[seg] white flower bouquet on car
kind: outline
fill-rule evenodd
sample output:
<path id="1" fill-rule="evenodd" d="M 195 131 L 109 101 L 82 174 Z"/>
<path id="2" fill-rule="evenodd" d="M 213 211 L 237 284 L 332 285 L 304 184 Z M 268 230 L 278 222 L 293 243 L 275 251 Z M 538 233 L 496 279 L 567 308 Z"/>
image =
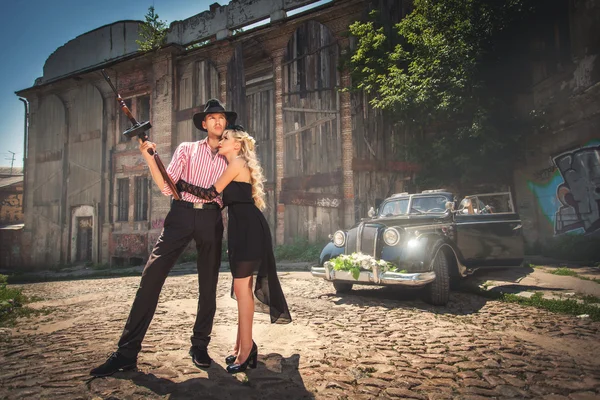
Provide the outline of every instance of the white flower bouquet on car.
<path id="1" fill-rule="evenodd" d="M 372 256 L 360 253 L 353 253 L 348 255 L 343 254 L 329 260 L 324 263 L 324 266 L 331 268 L 337 271 L 347 271 L 351 273 L 354 279 L 358 280 L 361 271 L 371 271 L 375 268 L 382 272 L 392 271 L 393 272 L 397 272 L 397 267 L 393 264 L 384 260 L 378 260 L 373 257 Z"/>

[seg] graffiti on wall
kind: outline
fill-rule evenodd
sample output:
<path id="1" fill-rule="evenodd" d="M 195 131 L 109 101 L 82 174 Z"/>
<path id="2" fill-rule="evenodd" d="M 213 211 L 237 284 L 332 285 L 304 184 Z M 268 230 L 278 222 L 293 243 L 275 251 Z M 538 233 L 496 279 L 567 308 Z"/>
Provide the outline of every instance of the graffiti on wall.
<path id="1" fill-rule="evenodd" d="M 120 256 L 136 256 L 145 255 L 147 247 L 146 239 L 146 235 L 134 234 L 123 234 L 119 235 L 113 235 L 113 254 Z"/>
<path id="2" fill-rule="evenodd" d="M 159 218 L 151 221 L 151 229 L 162 229 L 164 225 L 164 220 L 163 218 Z"/>
<path id="3" fill-rule="evenodd" d="M 600 234 L 600 140 L 594 140 L 581 147 L 557 155 L 552 158 L 553 166 L 543 169 L 534 175 L 534 180 L 528 182 L 528 186 L 535 196 L 542 211 L 553 226 L 555 235 L 567 233 L 591 235 L 589 234 Z"/>
<path id="4" fill-rule="evenodd" d="M 23 202 L 23 198 L 22 194 L 11 194 L 4 198 L 0 198 L 0 224 L 14 224 L 23 222 L 23 215 L 22 210 Z"/>

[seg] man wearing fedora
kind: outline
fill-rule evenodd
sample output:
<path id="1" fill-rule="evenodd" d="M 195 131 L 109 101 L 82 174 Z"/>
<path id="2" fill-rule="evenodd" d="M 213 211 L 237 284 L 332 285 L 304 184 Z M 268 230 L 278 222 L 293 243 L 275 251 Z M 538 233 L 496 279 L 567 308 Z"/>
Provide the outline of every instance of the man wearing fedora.
<path id="1" fill-rule="evenodd" d="M 186 192 L 181 192 L 181 200 L 172 200 L 171 208 L 165 219 L 163 230 L 144 268 L 140 284 L 116 351 L 100 366 L 91 370 L 90 375 L 97 377 L 110 375 L 118 371 L 133 369 L 137 364 L 137 356 L 141 349 L 141 344 L 155 312 L 162 287 L 167 276 L 180 255 L 192 239 L 196 242 L 199 295 L 196 319 L 191 340 L 190 354 L 195 365 L 202 368 L 210 367 L 212 361 L 207 352 L 216 306 L 216 291 L 220 264 L 223 229 L 221 210 L 223 201 L 218 197 L 214 202 L 208 202 Z M 226 158 L 217 154 L 220 137 L 228 124 L 233 124 L 238 115 L 234 112 L 227 111 L 217 99 L 207 101 L 203 112 L 193 115 L 194 126 L 207 133 L 207 138 L 196 142 L 183 142 L 177 148 L 167 169 L 168 174 L 175 183 L 181 179 L 198 186 L 211 187 L 227 167 Z M 166 196 L 172 195 L 157 166 L 154 157 L 148 154 L 148 148 L 156 149 L 156 144 L 147 141 L 140 144 L 140 149 L 149 167 L 154 181 Z"/>

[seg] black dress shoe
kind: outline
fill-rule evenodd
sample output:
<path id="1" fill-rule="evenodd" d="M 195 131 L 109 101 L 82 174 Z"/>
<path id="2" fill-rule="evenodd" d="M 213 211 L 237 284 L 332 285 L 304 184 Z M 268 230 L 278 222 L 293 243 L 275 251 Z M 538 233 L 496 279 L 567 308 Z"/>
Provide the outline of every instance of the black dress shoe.
<path id="1" fill-rule="evenodd" d="M 137 357 L 129 358 L 118 352 L 113 352 L 103 364 L 98 367 L 91 370 L 90 373 L 91 376 L 98 377 L 108 376 L 113 374 L 119 371 L 123 371 L 130 370 L 136 368 L 137 364 Z"/>
<path id="2" fill-rule="evenodd" d="M 245 371 L 248 368 L 257 368 L 257 346 L 253 341 L 253 346 L 251 351 L 246 361 L 240 364 L 234 364 L 228 365 L 226 369 L 228 373 L 232 374 Z"/>
<path id="3" fill-rule="evenodd" d="M 193 363 L 200 368 L 207 368 L 211 366 L 212 359 L 209 356 L 206 348 L 197 346 L 191 346 L 189 353 L 191 355 Z"/>

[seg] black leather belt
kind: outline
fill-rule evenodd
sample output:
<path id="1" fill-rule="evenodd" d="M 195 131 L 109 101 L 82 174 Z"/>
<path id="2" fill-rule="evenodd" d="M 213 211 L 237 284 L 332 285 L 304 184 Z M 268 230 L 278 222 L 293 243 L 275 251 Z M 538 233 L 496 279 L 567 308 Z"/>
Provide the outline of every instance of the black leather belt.
<path id="1" fill-rule="evenodd" d="M 194 203 L 181 200 L 176 200 L 174 199 L 172 203 L 175 206 L 193 209 L 220 209 L 221 207 L 218 203 L 214 202 L 206 203 Z"/>

